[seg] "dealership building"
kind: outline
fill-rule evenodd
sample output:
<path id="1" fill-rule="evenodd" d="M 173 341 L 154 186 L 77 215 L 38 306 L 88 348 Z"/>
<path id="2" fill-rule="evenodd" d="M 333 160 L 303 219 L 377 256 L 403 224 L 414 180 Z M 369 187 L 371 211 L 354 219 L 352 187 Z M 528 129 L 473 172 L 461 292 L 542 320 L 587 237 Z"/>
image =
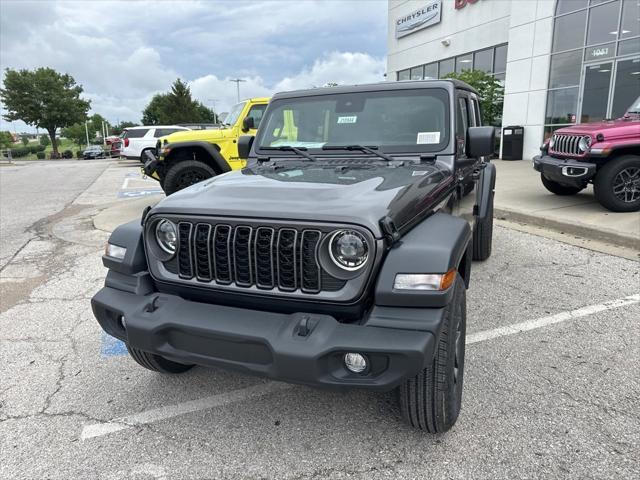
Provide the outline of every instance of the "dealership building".
<path id="1" fill-rule="evenodd" d="M 504 83 L 505 94 L 501 126 L 524 126 L 524 158 L 530 158 L 536 154 L 543 139 L 562 126 L 620 117 L 640 93 L 640 0 L 390 0 L 388 14 L 388 53 L 387 80 L 405 80 L 443 77 L 450 73 L 471 69 L 482 70 L 493 75 Z"/>

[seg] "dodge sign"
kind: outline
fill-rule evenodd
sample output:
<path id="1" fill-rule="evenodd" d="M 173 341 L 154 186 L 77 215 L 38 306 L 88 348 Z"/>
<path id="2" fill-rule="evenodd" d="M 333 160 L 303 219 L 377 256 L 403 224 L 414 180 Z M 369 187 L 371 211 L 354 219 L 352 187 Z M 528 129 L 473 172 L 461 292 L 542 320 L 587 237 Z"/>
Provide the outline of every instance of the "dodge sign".
<path id="1" fill-rule="evenodd" d="M 416 10 L 397 19 L 395 23 L 395 35 L 397 39 L 422 29 L 438 23 L 441 21 L 441 10 L 442 0 L 436 0 L 428 3 L 424 6 Z"/>

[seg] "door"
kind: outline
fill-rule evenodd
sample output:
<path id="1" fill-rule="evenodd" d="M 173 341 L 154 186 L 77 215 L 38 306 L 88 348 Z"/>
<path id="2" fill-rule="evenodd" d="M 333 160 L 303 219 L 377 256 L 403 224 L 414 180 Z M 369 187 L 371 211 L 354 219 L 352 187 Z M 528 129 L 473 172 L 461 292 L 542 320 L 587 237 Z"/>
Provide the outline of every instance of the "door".
<path id="1" fill-rule="evenodd" d="M 610 117 L 614 119 L 622 117 L 640 92 L 640 57 L 631 59 L 619 60 L 616 64 L 612 103 Z"/>
<path id="2" fill-rule="evenodd" d="M 602 62 L 604 63 L 585 65 L 582 77 L 583 78 L 582 95 L 582 103 L 579 123 L 587 123 L 601 121 L 608 118 L 608 110 L 612 76 L 613 62 Z"/>

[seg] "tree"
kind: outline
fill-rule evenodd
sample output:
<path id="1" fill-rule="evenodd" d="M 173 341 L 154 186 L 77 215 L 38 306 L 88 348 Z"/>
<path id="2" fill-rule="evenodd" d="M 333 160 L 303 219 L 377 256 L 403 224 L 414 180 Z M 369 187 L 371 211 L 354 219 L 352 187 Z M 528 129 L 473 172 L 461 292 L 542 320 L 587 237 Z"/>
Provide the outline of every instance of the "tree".
<path id="1" fill-rule="evenodd" d="M 0 131 L 0 149 L 5 149 L 10 148 L 13 144 L 13 137 L 9 131 Z"/>
<path id="2" fill-rule="evenodd" d="M 50 68 L 41 67 L 33 71 L 24 69 L 20 70 L 6 69 L 3 87 L 0 91 L 0 98 L 4 104 L 6 112 L 3 117 L 8 121 L 21 120 L 30 125 L 46 130 L 50 138 L 54 155 L 58 156 L 58 146 L 56 138 L 56 130 L 83 121 L 90 106 L 90 101 L 82 99 L 80 95 L 83 91 L 82 87 L 76 83 L 72 76 L 65 74 L 61 74 Z"/>
<path id="3" fill-rule="evenodd" d="M 193 99 L 189 88 L 187 84 L 178 78 L 172 85 L 169 93 L 159 94 L 154 95 L 147 107 L 143 110 L 142 123 L 146 125 L 172 124 L 187 123 L 208 123 L 215 122 L 217 118 L 216 113 L 198 101 Z"/>
<path id="4" fill-rule="evenodd" d="M 480 96 L 480 102 L 482 113 L 483 125 L 499 126 L 501 119 L 503 107 L 504 88 L 500 82 L 493 75 L 477 70 L 465 70 L 460 73 L 451 73 L 444 78 L 454 78 L 465 82 L 477 90 Z"/>
<path id="5" fill-rule="evenodd" d="M 107 124 L 110 127 L 106 119 L 99 114 L 94 114 L 85 121 L 86 122 L 77 123 L 63 129 L 62 132 L 62 136 L 73 141 L 78 146 L 84 145 L 87 141 L 87 131 L 89 138 L 89 143 L 95 142 L 98 137 L 102 140 L 103 132 L 103 122 Z"/>
<path id="6" fill-rule="evenodd" d="M 116 125 L 111 128 L 111 133 L 114 135 L 120 135 L 126 127 L 127 128 L 139 125 L 135 122 L 123 121 Z"/>
<path id="7" fill-rule="evenodd" d="M 39 138 L 39 144 L 46 147 L 47 146 L 50 144 L 50 140 L 48 136 L 44 134 L 41 134 Z"/>
<path id="8" fill-rule="evenodd" d="M 21 137 L 21 141 L 23 145 L 23 146 L 27 146 L 29 143 L 29 139 L 28 135 L 22 135 Z"/>

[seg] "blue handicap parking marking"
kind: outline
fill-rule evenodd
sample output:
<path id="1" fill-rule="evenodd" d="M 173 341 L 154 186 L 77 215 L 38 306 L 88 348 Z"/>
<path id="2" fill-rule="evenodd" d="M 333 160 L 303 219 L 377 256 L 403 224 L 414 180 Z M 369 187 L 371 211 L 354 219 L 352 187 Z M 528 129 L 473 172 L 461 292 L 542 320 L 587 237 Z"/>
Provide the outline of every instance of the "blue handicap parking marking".
<path id="1" fill-rule="evenodd" d="M 125 344 L 121 341 L 111 336 L 104 332 L 102 332 L 101 350 L 101 354 L 103 358 L 126 355 L 128 353 Z"/>
<path id="2" fill-rule="evenodd" d="M 124 176 L 127 177 L 138 177 L 140 176 L 139 173 L 138 173 L 130 172 L 132 173 L 128 173 Z"/>
<path id="3" fill-rule="evenodd" d="M 141 197 L 150 195 L 159 194 L 163 193 L 161 189 L 146 189 L 148 190 L 125 191 L 119 191 L 117 195 L 119 199 L 120 198 L 128 198 Z"/>

